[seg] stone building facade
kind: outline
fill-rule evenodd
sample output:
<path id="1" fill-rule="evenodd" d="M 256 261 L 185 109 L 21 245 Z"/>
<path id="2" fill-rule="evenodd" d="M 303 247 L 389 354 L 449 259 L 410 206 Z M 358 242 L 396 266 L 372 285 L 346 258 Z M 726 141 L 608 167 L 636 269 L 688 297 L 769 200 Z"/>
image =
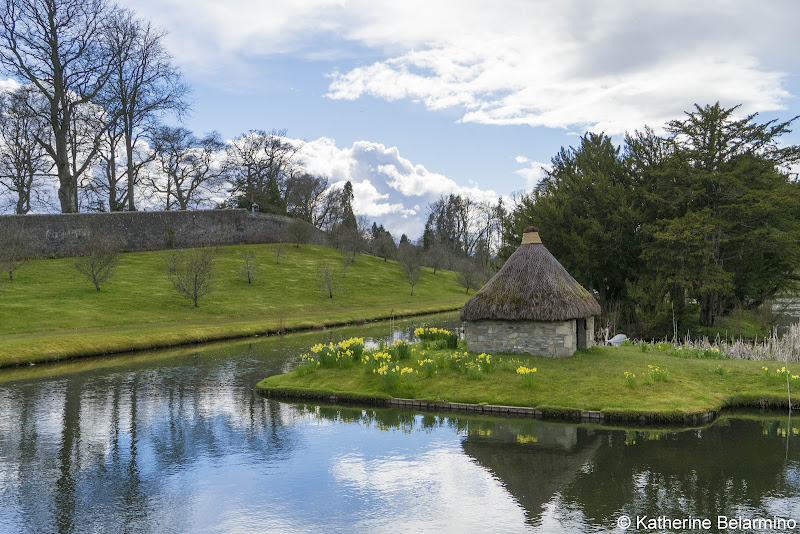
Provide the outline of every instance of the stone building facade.
<path id="1" fill-rule="evenodd" d="M 497 353 L 514 353 L 531 354 L 554 358 L 571 356 L 577 349 L 589 348 L 594 345 L 594 317 L 549 322 L 545 321 L 519 320 L 508 321 L 502 320 L 481 320 L 465 322 L 465 332 L 469 350 L 474 352 Z"/>

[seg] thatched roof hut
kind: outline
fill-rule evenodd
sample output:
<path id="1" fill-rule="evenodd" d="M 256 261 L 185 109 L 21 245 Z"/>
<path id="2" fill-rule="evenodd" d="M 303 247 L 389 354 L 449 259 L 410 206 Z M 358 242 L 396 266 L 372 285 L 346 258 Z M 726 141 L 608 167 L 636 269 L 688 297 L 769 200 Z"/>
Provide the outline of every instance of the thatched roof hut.
<path id="1" fill-rule="evenodd" d="M 536 228 L 530 227 L 525 230 L 522 243 L 501 268 L 462 308 L 461 319 L 467 323 L 467 340 L 471 350 L 486 352 L 518 352 L 557 356 L 570 356 L 576 349 L 591 346 L 593 342 L 593 316 L 600 314 L 601 309 L 594 297 L 571 276 L 542 243 Z"/>

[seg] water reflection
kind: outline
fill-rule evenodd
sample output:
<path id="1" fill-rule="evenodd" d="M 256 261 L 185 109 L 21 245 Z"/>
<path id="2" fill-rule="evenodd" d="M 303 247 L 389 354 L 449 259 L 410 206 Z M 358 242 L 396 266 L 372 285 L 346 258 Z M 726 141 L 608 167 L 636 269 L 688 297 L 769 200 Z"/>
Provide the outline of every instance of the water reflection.
<path id="1" fill-rule="evenodd" d="M 718 513 L 761 514 L 800 518 L 799 421 L 759 417 L 724 419 L 707 429 L 630 431 L 524 420 L 282 403 L 258 397 L 253 387 L 262 377 L 289 369 L 309 345 L 357 336 L 389 336 L 386 324 L 359 329 L 337 330 L 164 352 L 0 372 L 0 532 L 137 532 L 230 531 L 331 532 L 464 531 L 611 531 L 620 513 L 714 516 Z M 406 333 L 425 319 L 401 324 Z"/>
<path id="2" fill-rule="evenodd" d="M 312 409 L 314 416 L 344 423 L 366 425 L 380 431 L 425 432 L 446 428 L 463 436 L 461 446 L 466 454 L 495 477 L 524 512 L 528 527 L 541 531 L 564 531 L 587 532 L 613 530 L 620 515 L 676 518 L 693 517 L 716 519 L 720 515 L 735 517 L 800 519 L 800 421 L 776 419 L 764 416 L 724 417 L 709 427 L 685 430 L 611 430 L 586 425 L 574 426 L 522 420 L 452 416 L 416 415 L 409 412 L 373 409 L 368 411 L 329 407 Z"/>
<path id="3" fill-rule="evenodd" d="M 299 450 L 293 410 L 283 404 L 266 402 L 255 394 L 254 385 L 263 377 L 292 369 L 301 353 L 315 343 L 341 340 L 355 335 L 374 338 L 390 336 L 386 323 L 359 328 L 341 329 L 183 349 L 0 371 L 0 532 L 31 531 L 80 532 L 115 525 L 111 530 L 181 531 L 203 514 L 203 507 L 196 507 L 197 484 L 207 483 L 207 476 L 224 468 L 225 478 L 239 471 L 245 479 L 249 470 L 279 465 Z M 398 323 L 393 336 L 409 336 L 415 326 L 430 320 L 423 318 Z M 453 315 L 443 320 L 453 322 Z"/>

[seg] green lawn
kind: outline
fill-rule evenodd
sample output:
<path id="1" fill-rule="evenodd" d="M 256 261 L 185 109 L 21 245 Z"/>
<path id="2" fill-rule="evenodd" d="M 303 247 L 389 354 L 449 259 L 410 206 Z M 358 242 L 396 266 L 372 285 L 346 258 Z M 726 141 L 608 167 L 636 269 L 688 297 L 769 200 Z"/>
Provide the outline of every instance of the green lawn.
<path id="1" fill-rule="evenodd" d="M 99 292 L 73 268 L 74 259 L 35 260 L 14 273 L 14 280 L 0 279 L 0 366 L 137 349 L 161 347 L 277 331 L 281 327 L 288 329 L 309 328 L 396 316 L 458 309 L 468 298 L 456 283 L 454 273 L 427 271 L 412 295 L 397 263 L 363 255 L 347 269 L 347 276 L 340 283 L 342 291 L 329 298 L 318 289 L 317 266 L 329 265 L 341 272 L 341 261 L 337 250 L 316 246 L 284 246 L 280 264 L 276 264 L 271 244 L 219 247 L 215 261 L 215 291 L 200 300 L 200 308 L 194 308 L 173 289 L 163 267 L 164 252 L 123 253 L 116 275 Z M 253 251 L 260 266 L 260 278 L 250 286 L 238 274 L 244 249 Z"/>
<path id="2" fill-rule="evenodd" d="M 495 369 L 477 380 L 449 366 L 454 351 L 413 349 L 411 359 L 397 362 L 402 366 L 420 370 L 419 360 L 429 358 L 439 362 L 436 374 L 428 378 L 416 373 L 413 386 L 399 386 L 393 390 L 385 388 L 379 375 L 367 373 L 360 363 L 349 369 L 318 367 L 315 371 L 301 376 L 296 372 L 270 377 L 259 383 L 259 388 L 293 396 L 334 394 L 342 398 L 380 398 L 399 397 L 463 403 L 538 407 L 555 415 L 587 410 L 602 411 L 612 418 L 634 420 L 643 415 L 663 421 L 679 422 L 687 416 L 730 407 L 786 406 L 786 375 L 774 372 L 784 364 L 736 360 L 686 359 L 661 351 L 642 352 L 638 347 L 596 347 L 563 359 L 515 355 L 493 355 Z M 537 369 L 533 385 L 525 385 L 523 377 L 514 371 L 520 366 Z M 800 379 L 792 380 L 792 395 L 800 402 Z M 652 369 L 658 367 L 665 380 L 647 380 Z M 629 384 L 624 375 L 626 371 L 636 376 Z M 794 364 L 789 371 L 800 374 L 800 364 Z"/>

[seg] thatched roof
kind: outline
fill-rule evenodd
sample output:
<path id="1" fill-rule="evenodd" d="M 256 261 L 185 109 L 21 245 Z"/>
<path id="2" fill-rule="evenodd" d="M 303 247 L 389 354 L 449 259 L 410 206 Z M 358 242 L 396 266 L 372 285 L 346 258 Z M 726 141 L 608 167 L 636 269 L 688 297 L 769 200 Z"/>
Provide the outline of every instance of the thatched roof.
<path id="1" fill-rule="evenodd" d="M 472 321 L 484 319 L 505 320 L 559 321 L 593 316 L 601 314 L 601 309 L 595 298 L 570 275 L 541 242 L 537 231 L 527 228 L 521 245 L 511 256 L 502 267 L 461 309 L 461 321 Z"/>

